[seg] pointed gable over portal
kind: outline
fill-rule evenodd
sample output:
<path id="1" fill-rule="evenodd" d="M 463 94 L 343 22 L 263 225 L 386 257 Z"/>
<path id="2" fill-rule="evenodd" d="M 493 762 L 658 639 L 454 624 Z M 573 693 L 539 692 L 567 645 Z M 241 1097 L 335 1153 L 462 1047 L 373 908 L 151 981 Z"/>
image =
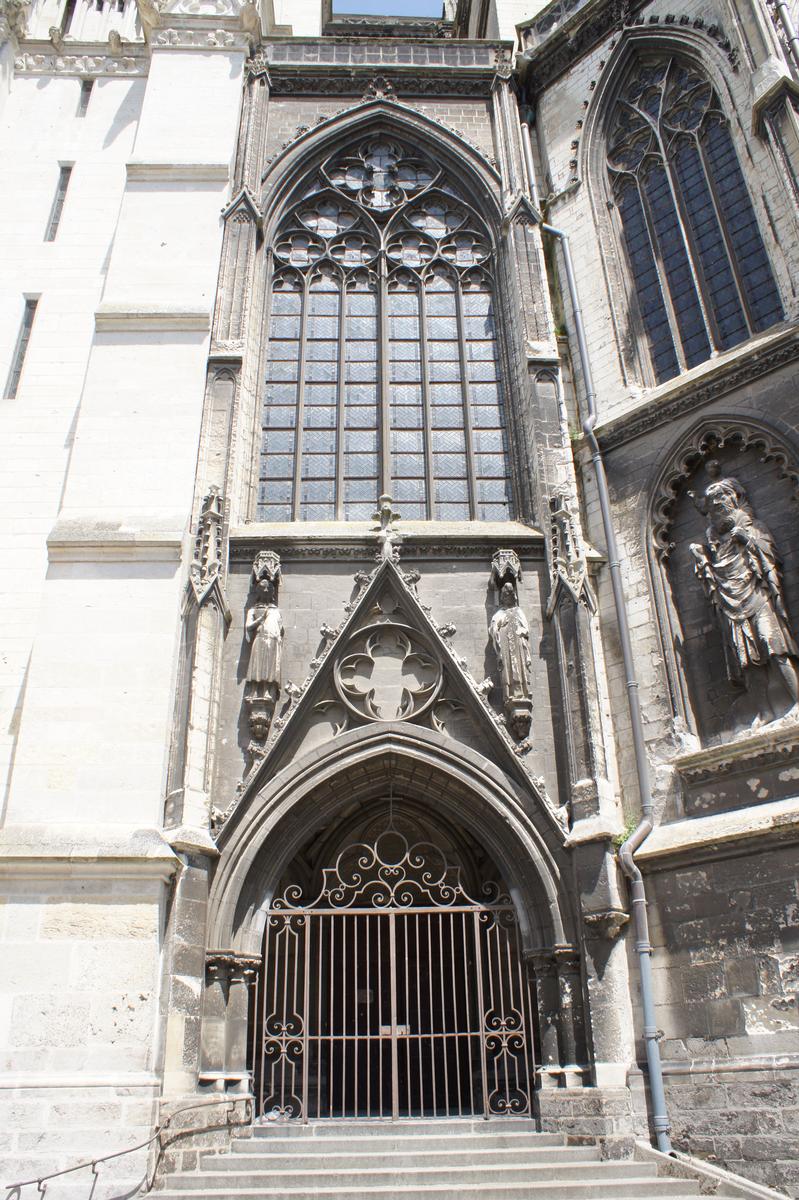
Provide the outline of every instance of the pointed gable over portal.
<path id="1" fill-rule="evenodd" d="M 530 795 L 531 806 L 544 812 L 555 825 L 559 817 L 546 796 L 542 781 L 530 773 L 525 760 L 531 744 L 515 742 L 505 727 L 503 718 L 487 701 L 494 684 L 490 678 L 477 682 L 451 643 L 455 627 L 438 625 L 416 592 L 421 579 L 417 571 L 405 571 L 387 556 L 371 574 L 361 572 L 354 577 L 359 591 L 345 608 L 347 614 L 336 629 L 322 626 L 325 649 L 311 664 L 312 672 L 300 687 L 287 684 L 288 703 L 274 720 L 265 752 L 242 782 L 239 799 L 224 816 L 246 807 L 249 801 L 281 768 L 331 744 L 342 733 L 369 724 L 405 723 L 423 727 L 469 747 L 500 768 Z"/>

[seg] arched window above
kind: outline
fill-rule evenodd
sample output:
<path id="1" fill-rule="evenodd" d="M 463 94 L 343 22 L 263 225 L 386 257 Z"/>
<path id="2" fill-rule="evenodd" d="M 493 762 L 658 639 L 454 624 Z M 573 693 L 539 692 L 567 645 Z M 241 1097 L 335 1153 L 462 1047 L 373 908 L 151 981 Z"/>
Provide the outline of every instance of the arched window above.
<path id="1" fill-rule="evenodd" d="M 718 97 L 704 74 L 671 56 L 651 55 L 637 58 L 611 110 L 607 138 L 607 164 L 656 381 L 660 383 L 784 319 L 783 308 L 729 128 Z"/>
<path id="2" fill-rule="evenodd" d="M 270 302 L 257 518 L 269 521 L 371 518 L 379 494 L 388 490 L 408 519 L 505 520 L 512 516 L 505 412 L 496 321 L 491 240 L 485 224 L 438 164 L 392 137 L 367 138 L 354 152 L 338 153 L 326 161 L 295 194 L 272 239 Z"/>

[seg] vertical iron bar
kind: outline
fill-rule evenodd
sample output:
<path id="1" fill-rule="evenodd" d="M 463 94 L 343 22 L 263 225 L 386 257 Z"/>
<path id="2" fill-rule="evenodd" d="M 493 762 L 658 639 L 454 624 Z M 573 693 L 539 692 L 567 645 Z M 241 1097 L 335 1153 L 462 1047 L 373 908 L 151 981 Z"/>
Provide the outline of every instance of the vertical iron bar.
<path id="1" fill-rule="evenodd" d="M 307 1123 L 309 1118 L 308 1107 L 309 1067 L 310 1042 L 309 1033 L 309 1025 L 310 1015 L 309 1010 L 310 962 L 310 940 L 311 932 L 310 927 L 312 919 L 309 915 L 305 915 L 303 919 L 304 938 L 305 944 L 301 1019 L 302 1023 L 303 1046 L 302 1079 L 302 1092 L 301 1099 L 303 1123 Z"/>
<path id="2" fill-rule="evenodd" d="M 377 1043 L 378 1049 L 378 1078 L 379 1116 L 383 1117 L 383 1062 L 384 1062 L 382 1029 L 383 1025 L 382 946 L 382 936 L 383 914 L 378 914 L 376 918 L 377 924 L 378 991 L 378 1039 Z"/>
<path id="3" fill-rule="evenodd" d="M 444 952 L 444 937 L 443 924 L 444 914 L 436 913 L 439 937 L 439 962 L 438 971 L 439 993 L 441 1005 L 440 1015 L 441 1041 L 443 1053 L 444 1092 L 445 1098 L 445 1115 L 450 1116 L 450 1110 L 449 1068 L 447 1058 L 447 1047 L 445 1013 L 445 990 L 444 981 L 445 975 Z"/>
<path id="4" fill-rule="evenodd" d="M 420 976 L 421 972 L 420 959 L 421 954 L 420 933 L 420 924 L 421 918 L 418 913 L 414 919 L 415 940 L 416 982 L 416 1018 L 418 1027 L 416 1040 L 419 1071 L 418 1077 L 419 1081 L 419 1109 L 421 1117 L 425 1115 L 424 1079 L 425 1075 L 423 1068 L 422 1051 L 423 1024 L 422 1013 Z"/>
<path id="5" fill-rule="evenodd" d="M 451 910 L 449 914 L 450 934 L 450 951 L 453 1006 L 454 1040 L 456 1073 L 458 1102 L 458 1116 L 462 1115 L 460 1051 L 457 988 L 455 957 L 455 935 L 454 916 Z"/>
<path id="6" fill-rule="evenodd" d="M 336 961 L 336 936 L 335 932 L 336 924 L 336 913 L 330 913 L 330 1020 L 328 1028 L 328 1116 L 332 1117 L 332 1102 L 334 1102 L 334 1059 L 335 1045 L 334 1034 L 336 1017 L 335 1008 L 335 976 L 334 965 Z"/>
<path id="7" fill-rule="evenodd" d="M 435 1053 L 434 1024 L 433 989 L 432 944 L 432 935 L 430 915 L 428 912 L 427 919 L 428 978 L 429 1002 L 429 1015 L 430 1035 L 429 1039 L 431 1060 L 433 1115 L 437 1117 L 437 1087 Z"/>
<path id="8" fill-rule="evenodd" d="M 366 1051 L 367 1055 L 366 1068 L 366 1088 L 367 1092 L 366 1103 L 366 1117 L 371 1116 L 371 1040 L 373 1021 L 373 1011 L 371 1001 L 372 988 L 371 961 L 371 916 L 367 913 L 366 920 L 366 978 L 368 986 L 367 1017 L 366 1025 L 367 1031 Z"/>
<path id="9" fill-rule="evenodd" d="M 390 911 L 389 916 L 390 979 L 391 1005 L 391 1059 L 392 1091 L 392 1119 L 397 1120 L 399 1103 L 398 1094 L 397 1009 L 397 988 L 396 939 L 395 914 Z"/>
<path id="10" fill-rule="evenodd" d="M 476 973 L 478 993 L 478 1012 L 480 1053 L 482 1084 L 483 1112 L 484 1119 L 488 1119 L 488 1105 L 487 1072 L 484 1022 L 485 1016 L 482 958 L 482 948 L 480 934 L 480 912 L 474 911 L 474 921 Z"/>

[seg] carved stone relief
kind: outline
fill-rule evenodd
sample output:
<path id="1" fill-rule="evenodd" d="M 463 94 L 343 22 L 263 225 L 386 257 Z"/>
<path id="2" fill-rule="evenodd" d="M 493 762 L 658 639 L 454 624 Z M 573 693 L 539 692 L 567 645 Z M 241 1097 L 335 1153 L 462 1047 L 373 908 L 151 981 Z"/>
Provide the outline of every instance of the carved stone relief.
<path id="1" fill-rule="evenodd" d="M 492 561 L 492 581 L 496 590 L 498 607 L 490 621 L 489 632 L 494 648 L 501 681 L 503 702 L 508 728 L 520 742 L 529 735 L 532 713 L 532 662 L 529 644 L 529 624 L 518 603 L 517 583 L 522 573 L 518 557 L 513 550 L 498 550 Z"/>
<path id="2" fill-rule="evenodd" d="M 782 579 L 782 563 L 769 528 L 756 519 L 743 485 L 735 477 L 724 475 L 717 459 L 705 464 L 710 480 L 701 497 L 689 491 L 699 509 L 708 520 L 705 543 L 691 543 L 695 572 L 712 607 L 721 631 L 727 676 L 734 686 L 746 686 L 748 672 L 754 668 L 776 667 L 793 702 L 788 716 L 799 716 L 799 649 L 790 630 Z"/>
<path id="3" fill-rule="evenodd" d="M 796 719 L 799 694 L 799 650 L 793 616 L 799 603 L 799 548 L 795 539 L 797 475 L 785 447 L 760 427 L 722 421 L 703 425 L 681 445 L 661 476 L 652 509 L 652 544 L 657 603 L 678 717 L 683 716 L 705 746 L 742 736 L 777 718 Z"/>

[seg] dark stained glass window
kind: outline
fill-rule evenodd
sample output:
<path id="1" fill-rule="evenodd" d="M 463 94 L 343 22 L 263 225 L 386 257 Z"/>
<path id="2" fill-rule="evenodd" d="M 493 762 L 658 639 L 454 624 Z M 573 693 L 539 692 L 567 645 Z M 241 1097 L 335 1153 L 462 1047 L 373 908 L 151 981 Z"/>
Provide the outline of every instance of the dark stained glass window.
<path id="1" fill-rule="evenodd" d="M 608 167 L 655 379 L 660 383 L 709 358 L 714 351 L 727 349 L 784 318 L 783 308 L 725 116 L 708 80 L 692 67 L 671 58 L 651 56 L 638 59 L 612 110 L 608 140 Z"/>
<path id="2" fill-rule="evenodd" d="M 407 519 L 508 520 L 512 514 L 505 412 L 495 314 L 491 246 L 486 226 L 436 164 L 393 139 L 371 138 L 352 153 L 330 159 L 291 204 L 274 237 L 257 514 L 261 521 L 370 519 L 381 491 L 389 491 Z"/>

